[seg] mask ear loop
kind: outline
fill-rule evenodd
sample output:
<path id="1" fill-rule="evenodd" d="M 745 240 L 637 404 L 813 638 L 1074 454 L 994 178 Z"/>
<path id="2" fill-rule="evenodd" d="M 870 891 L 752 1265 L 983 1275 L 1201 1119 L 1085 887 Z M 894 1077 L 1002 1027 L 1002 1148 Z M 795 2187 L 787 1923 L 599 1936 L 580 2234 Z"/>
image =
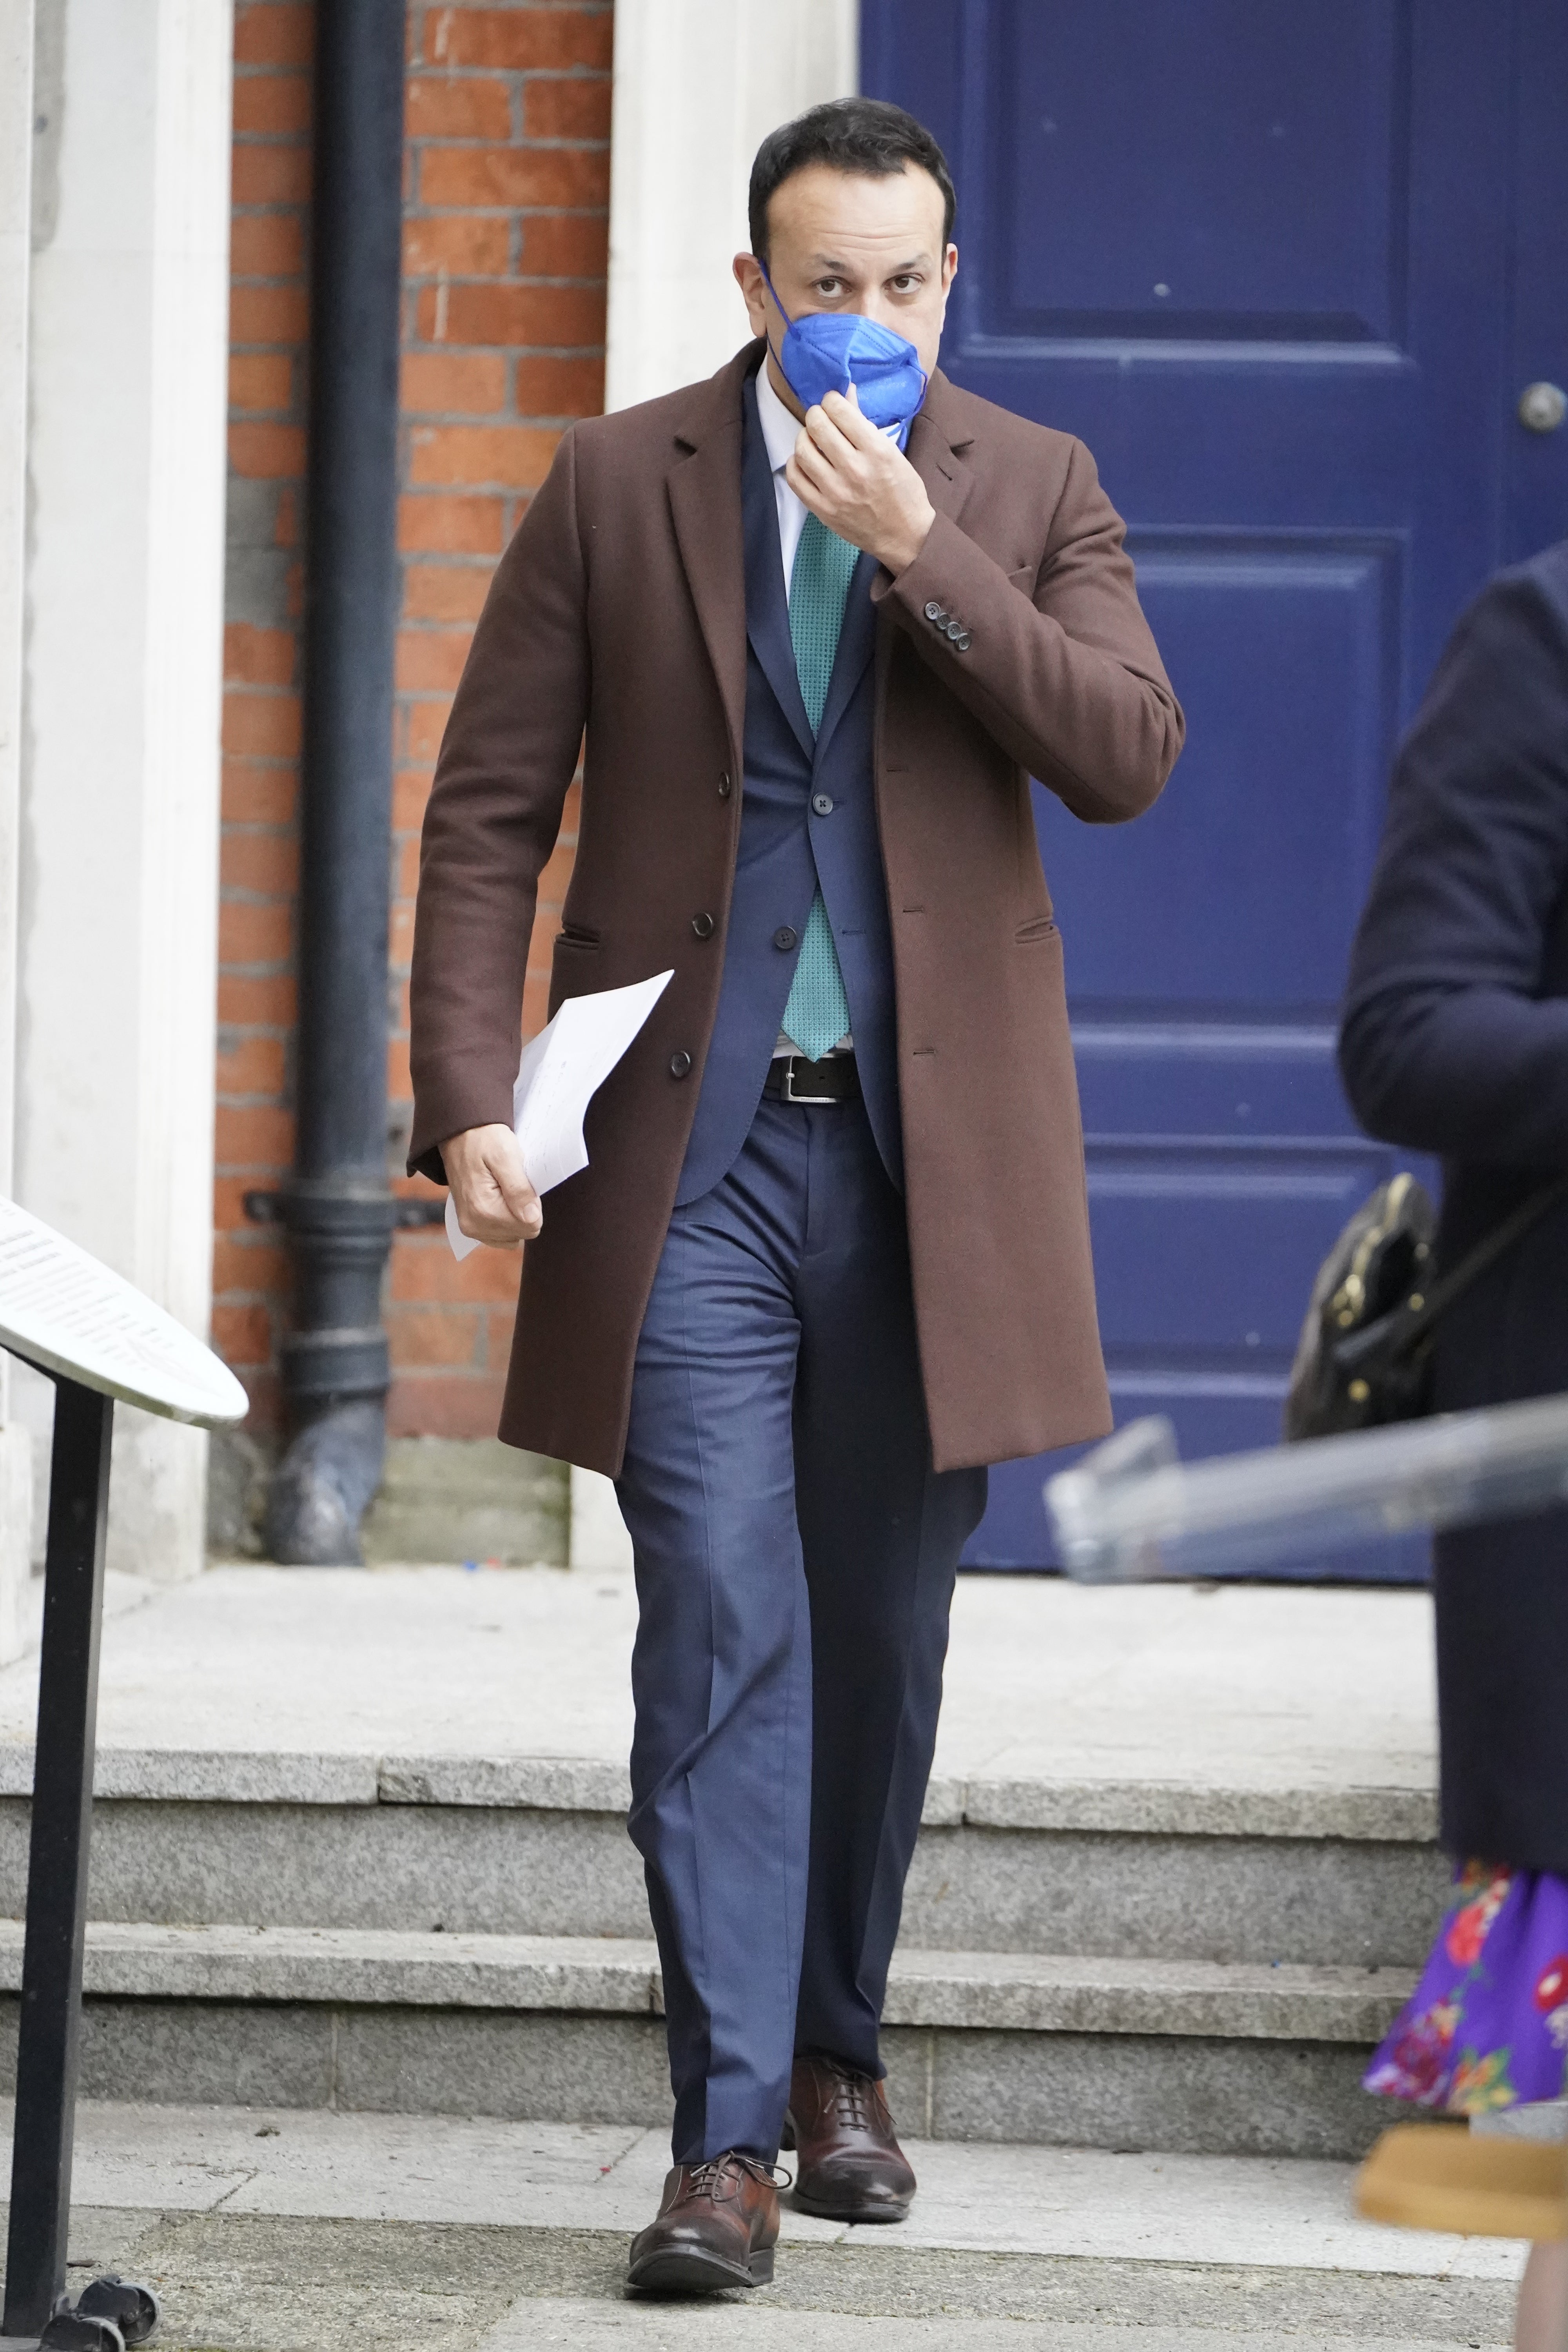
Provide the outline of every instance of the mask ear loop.
<path id="1" fill-rule="evenodd" d="M 752 257 L 758 258 L 760 268 L 765 282 L 778 310 L 787 327 L 793 326 L 794 322 L 784 310 L 781 300 L 777 294 L 765 263 L 762 262 L 760 257 Z"/>

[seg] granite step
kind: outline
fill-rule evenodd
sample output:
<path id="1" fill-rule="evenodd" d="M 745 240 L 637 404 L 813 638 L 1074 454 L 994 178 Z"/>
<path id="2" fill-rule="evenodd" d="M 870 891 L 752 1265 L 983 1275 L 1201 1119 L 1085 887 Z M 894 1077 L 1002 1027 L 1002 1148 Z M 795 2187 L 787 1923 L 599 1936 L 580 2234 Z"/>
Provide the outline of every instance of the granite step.
<path id="1" fill-rule="evenodd" d="M 100 1756 L 89 1903 L 93 1916 L 107 1920 L 637 1938 L 648 1930 L 642 1866 L 625 1832 L 625 1766 L 578 1759 L 108 1749 Z M 1431 1795 L 1420 1790 L 977 1778 L 933 1781 L 905 1897 L 904 1948 L 1200 1958 L 1226 1962 L 1417 1966 L 1434 1934 L 1447 1872 L 1434 1843 Z M 29 1755 L 0 1750 L 0 1910 L 20 1912 L 26 1893 Z"/>
<path id="2" fill-rule="evenodd" d="M 668 2113 L 657 1951 L 648 1940 L 99 1922 L 89 1930 L 84 2077 L 89 2095 L 496 2116 L 588 2123 L 663 2123 Z M 1188 1959 L 905 1949 L 894 1957 L 884 2040 L 895 2108 L 925 2136 L 1226 2153 L 1356 2156 L 1371 2142 L 1378 2116 L 1357 2087 L 1366 2054 L 1410 1989 L 1409 1971 L 1337 1966 L 1226 1964 Z M 21 1924 L 0 1922 L 0 1990 L 13 1996 L 21 1983 Z"/>

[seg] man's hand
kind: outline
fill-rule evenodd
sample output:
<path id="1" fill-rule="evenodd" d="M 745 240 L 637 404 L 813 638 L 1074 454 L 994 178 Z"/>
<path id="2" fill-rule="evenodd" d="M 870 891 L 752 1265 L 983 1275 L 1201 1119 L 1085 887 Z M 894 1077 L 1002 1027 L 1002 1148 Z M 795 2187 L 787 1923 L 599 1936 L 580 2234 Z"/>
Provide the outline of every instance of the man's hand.
<path id="1" fill-rule="evenodd" d="M 440 1148 L 450 1188 L 455 1200 L 459 1228 L 467 1237 L 494 1247 L 510 1247 L 534 1237 L 542 1230 L 542 1213 L 539 1197 L 527 1179 L 521 1150 L 511 1128 L 496 1123 L 466 1130 L 444 1141 Z"/>
<path id="2" fill-rule="evenodd" d="M 795 451 L 785 469 L 785 479 L 813 514 L 837 535 L 871 554 L 895 575 L 916 558 L 934 520 L 934 510 L 919 475 L 897 446 L 862 415 L 857 402 L 830 391 L 822 404 L 808 409 Z"/>

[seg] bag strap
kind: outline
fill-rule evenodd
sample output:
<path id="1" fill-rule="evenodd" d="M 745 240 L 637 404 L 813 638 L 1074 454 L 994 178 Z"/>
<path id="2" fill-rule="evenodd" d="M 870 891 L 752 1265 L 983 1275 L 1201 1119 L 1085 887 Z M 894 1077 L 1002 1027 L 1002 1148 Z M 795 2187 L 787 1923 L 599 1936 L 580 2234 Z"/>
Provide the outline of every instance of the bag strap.
<path id="1" fill-rule="evenodd" d="M 1345 1370 L 1359 1370 L 1369 1357 L 1381 1354 L 1387 1361 L 1413 1351 L 1426 1339 L 1439 1318 L 1552 1208 L 1568 1198 L 1568 1174 L 1537 1190 L 1479 1243 L 1426 1293 L 1418 1308 L 1403 1302 L 1363 1329 L 1337 1343 L 1331 1352 Z"/>

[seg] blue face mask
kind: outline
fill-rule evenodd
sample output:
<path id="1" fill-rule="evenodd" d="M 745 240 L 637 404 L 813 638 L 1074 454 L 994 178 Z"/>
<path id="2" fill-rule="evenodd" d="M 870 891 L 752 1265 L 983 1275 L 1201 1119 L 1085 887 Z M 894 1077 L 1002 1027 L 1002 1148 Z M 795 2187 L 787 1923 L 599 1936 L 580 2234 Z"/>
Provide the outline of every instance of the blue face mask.
<path id="1" fill-rule="evenodd" d="M 828 390 L 847 396 L 851 383 L 857 389 L 861 413 L 879 429 L 899 425 L 898 446 L 903 448 L 913 418 L 923 400 L 928 380 L 913 344 L 889 329 L 860 314 L 833 312 L 807 313 L 790 322 L 764 266 L 763 274 L 787 328 L 778 358 L 783 373 L 804 409 L 820 404 Z"/>

